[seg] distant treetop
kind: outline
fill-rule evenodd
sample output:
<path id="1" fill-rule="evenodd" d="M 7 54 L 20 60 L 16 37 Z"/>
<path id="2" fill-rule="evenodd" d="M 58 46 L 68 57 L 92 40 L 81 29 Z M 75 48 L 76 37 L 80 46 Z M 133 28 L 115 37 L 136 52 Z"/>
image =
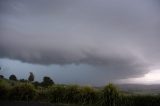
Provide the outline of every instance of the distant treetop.
<path id="1" fill-rule="evenodd" d="M 33 80 L 34 82 L 34 75 L 31 71 L 30 74 L 28 78 L 28 81 L 32 82 Z"/>
<path id="2" fill-rule="evenodd" d="M 11 75 L 10 75 L 9 79 L 12 80 L 17 81 L 17 77 L 13 74 Z"/>

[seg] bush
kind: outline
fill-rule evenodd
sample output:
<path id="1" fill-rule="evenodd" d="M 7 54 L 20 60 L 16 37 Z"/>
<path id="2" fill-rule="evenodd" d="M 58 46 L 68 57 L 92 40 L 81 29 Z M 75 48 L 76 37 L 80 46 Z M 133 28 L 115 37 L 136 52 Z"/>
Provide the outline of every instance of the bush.
<path id="1" fill-rule="evenodd" d="M 81 90 L 79 99 L 81 104 L 93 104 L 97 102 L 98 98 L 98 94 L 97 93 L 93 88 L 89 87 L 82 87 Z"/>
<path id="2" fill-rule="evenodd" d="M 119 106 L 159 106 L 160 102 L 160 96 L 156 95 L 157 96 L 151 95 L 131 95 L 127 96 L 123 96 L 123 98 L 121 104 L 124 104 Z"/>
<path id="3" fill-rule="evenodd" d="M 29 81 L 25 79 L 20 79 L 19 81 L 23 83 L 27 83 Z"/>
<path id="4" fill-rule="evenodd" d="M 2 75 L 0 75 L 0 79 L 4 79 L 4 76 Z"/>
<path id="5" fill-rule="evenodd" d="M 19 84 L 21 85 L 17 85 L 13 87 L 10 91 L 9 98 L 12 100 L 25 100 L 30 101 L 28 100 L 33 100 L 34 97 L 36 92 L 35 91 L 34 87 L 32 86 L 34 85 L 28 84 Z"/>
<path id="6" fill-rule="evenodd" d="M 50 88 L 48 88 L 49 92 L 49 94 L 50 102 L 57 103 L 64 103 L 65 99 L 64 101 L 65 90 L 65 86 L 56 85 L 54 86 L 50 86 Z"/>
<path id="7" fill-rule="evenodd" d="M 42 84 L 37 81 L 31 83 L 36 87 L 36 88 L 42 86 L 40 85 Z"/>
<path id="8" fill-rule="evenodd" d="M 42 86 L 46 87 L 50 86 L 54 84 L 53 80 L 49 77 L 45 76 L 43 79 L 42 84 Z"/>
<path id="9" fill-rule="evenodd" d="M 9 79 L 12 80 L 17 81 L 17 77 L 16 76 L 12 74 L 13 75 L 10 75 Z"/>
<path id="10" fill-rule="evenodd" d="M 8 97 L 9 87 L 7 87 L 0 79 L 0 100 L 6 100 Z"/>
<path id="11" fill-rule="evenodd" d="M 45 102 L 49 102 L 50 100 L 50 93 L 48 89 L 48 88 L 37 87 L 35 98 L 36 101 L 40 101 L 43 102 L 41 101 Z"/>
<path id="12" fill-rule="evenodd" d="M 71 86 L 66 86 L 65 89 L 64 95 L 64 99 L 66 103 L 78 103 L 79 99 L 80 98 L 78 98 L 80 93 L 79 86 L 75 85 L 69 85 Z"/>
<path id="13" fill-rule="evenodd" d="M 101 105 L 104 105 L 107 106 L 105 105 L 110 106 L 116 106 L 118 104 L 119 98 L 119 92 L 115 86 L 111 84 L 107 84 L 109 85 L 105 86 L 101 93 L 102 93 L 100 99 L 101 103 L 100 101 Z"/>

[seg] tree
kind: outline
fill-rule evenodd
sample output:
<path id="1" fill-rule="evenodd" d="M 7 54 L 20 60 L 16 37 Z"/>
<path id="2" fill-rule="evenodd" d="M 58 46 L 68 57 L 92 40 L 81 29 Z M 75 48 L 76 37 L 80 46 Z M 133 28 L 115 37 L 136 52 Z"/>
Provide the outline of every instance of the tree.
<path id="1" fill-rule="evenodd" d="M 4 79 L 4 76 L 2 75 L 0 75 L 0 79 Z"/>
<path id="2" fill-rule="evenodd" d="M 28 81 L 32 82 L 33 80 L 34 82 L 34 75 L 31 71 L 30 74 L 28 78 Z"/>
<path id="3" fill-rule="evenodd" d="M 11 75 L 10 75 L 9 79 L 12 80 L 17 81 L 17 79 L 15 75 L 13 74 Z"/>
<path id="4" fill-rule="evenodd" d="M 42 86 L 46 86 L 44 87 L 49 86 L 54 84 L 54 83 L 52 79 L 50 77 L 47 76 L 43 77 L 43 79 Z"/>

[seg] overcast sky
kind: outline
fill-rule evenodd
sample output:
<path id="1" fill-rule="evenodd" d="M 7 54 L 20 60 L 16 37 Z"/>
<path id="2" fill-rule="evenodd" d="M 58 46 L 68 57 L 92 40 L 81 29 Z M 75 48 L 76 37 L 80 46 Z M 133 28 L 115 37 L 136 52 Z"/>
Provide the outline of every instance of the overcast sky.
<path id="1" fill-rule="evenodd" d="M 41 80 L 44 75 L 50 76 L 52 78 L 58 83 L 72 83 L 94 85 L 103 85 L 109 82 L 115 82 L 126 79 L 122 82 L 133 82 L 133 79 L 142 77 L 156 69 L 157 71 L 160 67 L 160 4 L 159 0 L 0 0 L 0 64 L 2 68 L 1 74 L 7 77 L 11 74 L 15 74 L 19 78 L 27 78 L 27 76 L 30 71 L 34 72 L 37 80 Z M 145 82 L 144 78 L 141 82 Z M 159 73 L 159 78 L 160 76 L 160 70 Z"/>

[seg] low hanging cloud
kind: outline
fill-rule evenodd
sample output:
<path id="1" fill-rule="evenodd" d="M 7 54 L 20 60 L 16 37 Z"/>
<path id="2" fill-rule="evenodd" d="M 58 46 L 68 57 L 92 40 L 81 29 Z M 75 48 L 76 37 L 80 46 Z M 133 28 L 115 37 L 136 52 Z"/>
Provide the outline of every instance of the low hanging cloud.
<path id="1" fill-rule="evenodd" d="M 0 20 L 1 24 L 0 29 L 1 32 L 0 37 L 0 58 L 7 58 L 14 59 L 34 64 L 41 64 L 45 65 L 56 64 L 60 65 L 79 64 L 86 64 L 91 66 L 98 70 L 98 72 L 112 73 L 113 78 L 119 78 L 140 76 L 149 71 L 149 69 L 152 65 L 160 62 L 157 58 L 160 57 L 160 48 L 158 47 L 160 38 L 159 34 L 160 34 L 159 28 L 160 24 L 159 3 L 152 0 L 141 0 L 143 1 L 135 0 L 124 0 L 120 1 L 116 0 L 110 1 L 101 0 L 79 1 L 61 1 L 57 0 L 51 1 L 35 0 L 34 2 L 30 0 L 17 0 L 13 1 L 9 0 L 1 0 Z"/>

